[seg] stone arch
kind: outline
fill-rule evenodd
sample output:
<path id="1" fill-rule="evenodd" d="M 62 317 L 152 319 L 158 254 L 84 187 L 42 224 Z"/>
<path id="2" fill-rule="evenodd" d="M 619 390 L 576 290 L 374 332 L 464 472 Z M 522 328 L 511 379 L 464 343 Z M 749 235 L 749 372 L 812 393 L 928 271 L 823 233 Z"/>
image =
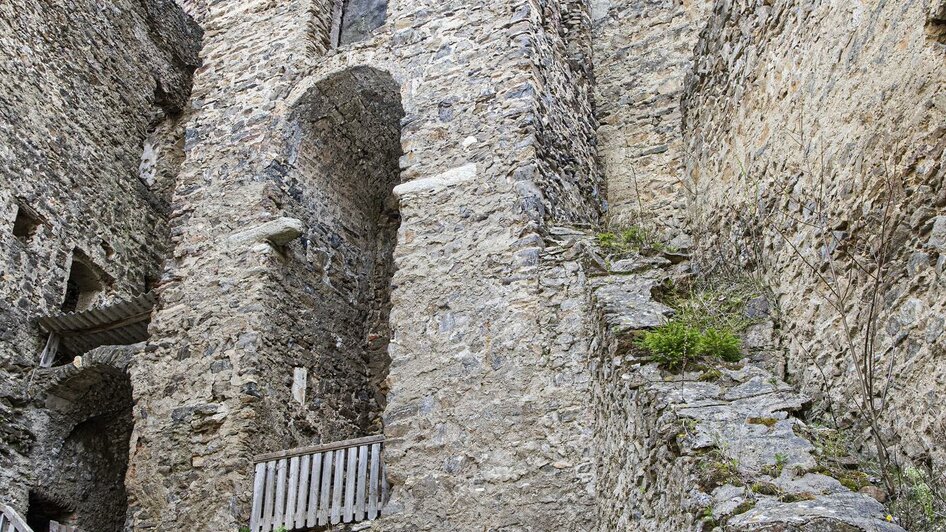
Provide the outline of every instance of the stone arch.
<path id="1" fill-rule="evenodd" d="M 84 530 L 119 532 L 125 528 L 128 501 L 125 486 L 130 440 L 133 427 L 132 410 L 133 405 L 132 386 L 127 370 L 133 355 L 141 346 L 100 347 L 84 355 L 79 363 L 40 371 L 36 386 L 47 407 L 44 412 L 46 428 L 32 453 L 35 474 L 27 518 L 37 530 L 46 530 L 52 520 Z"/>
<path id="2" fill-rule="evenodd" d="M 285 281 L 294 297 L 292 322 L 306 332 L 294 335 L 296 353 L 289 355 L 308 372 L 306 414 L 316 418 L 314 431 L 321 440 L 341 439 L 379 432 L 386 394 L 385 381 L 390 361 L 387 353 L 389 338 L 390 282 L 393 271 L 393 252 L 401 219 L 392 189 L 400 182 L 401 124 L 404 115 L 399 86 L 389 72 L 361 65 L 318 79 L 295 101 L 289 121 L 289 168 L 281 183 L 289 214 L 304 221 L 307 230 L 300 243 L 289 250 L 298 255 Z"/>

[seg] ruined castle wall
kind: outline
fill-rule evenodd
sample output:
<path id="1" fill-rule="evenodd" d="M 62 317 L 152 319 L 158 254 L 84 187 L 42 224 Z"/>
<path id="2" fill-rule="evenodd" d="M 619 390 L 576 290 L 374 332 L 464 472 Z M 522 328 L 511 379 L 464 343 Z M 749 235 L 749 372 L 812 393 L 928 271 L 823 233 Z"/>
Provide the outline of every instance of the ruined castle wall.
<path id="1" fill-rule="evenodd" d="M 559 223 L 598 223 L 604 202 L 603 182 L 596 150 L 595 123 L 591 100 L 592 86 L 590 14 L 586 2 L 539 1 L 531 5 L 525 4 L 515 16 L 511 31 L 517 33 L 516 39 L 530 38 L 534 52 L 530 57 L 534 79 L 530 87 L 534 92 L 535 107 L 532 127 L 534 131 L 537 169 L 520 169 L 516 178 L 532 180 L 541 191 L 542 215 Z"/>
<path id="2" fill-rule="evenodd" d="M 124 530 L 127 506 L 127 499 L 124 483 L 128 459 L 129 440 L 132 429 L 132 392 L 129 379 L 123 370 L 110 368 L 100 371 L 96 369 L 84 369 L 81 374 L 58 384 L 59 389 L 43 395 L 45 408 L 35 414 L 35 421 L 45 425 L 33 454 L 44 459 L 37 461 L 35 469 L 36 483 L 33 494 L 41 500 L 62 505 L 67 511 L 60 515 L 52 514 L 44 517 L 89 530 L 114 531 Z M 30 508 L 32 514 L 41 513 L 41 509 Z"/>
<path id="3" fill-rule="evenodd" d="M 22 416 L 26 406 L 22 388 L 27 372 L 36 366 L 44 341 L 32 320 L 37 316 L 58 310 L 63 303 L 74 249 L 82 252 L 103 274 L 103 290 L 91 303 L 144 292 L 148 278 L 159 276 L 169 244 L 166 207 L 159 194 L 138 178 L 144 142 L 151 126 L 172 109 L 182 110 L 189 91 L 189 76 L 196 63 L 199 29 L 169 0 L 128 0 L 101 5 L 97 2 L 5 2 L 0 8 L 0 167 L 0 307 L 0 461 L 0 499 L 26 511 L 27 493 L 36 470 L 24 461 L 44 425 L 29 425 Z"/>
<path id="4" fill-rule="evenodd" d="M 685 157 L 680 107 L 684 79 L 692 64 L 693 50 L 712 2 L 705 0 L 690 1 L 646 0 L 596 0 L 591 2 L 595 80 L 595 102 L 599 150 L 606 179 L 610 222 L 613 227 L 640 226 L 679 246 L 686 245 L 685 189 L 682 180 Z"/>
<path id="5" fill-rule="evenodd" d="M 791 353 L 787 361 L 787 374 L 820 400 L 820 408 L 832 407 L 843 426 L 849 425 L 856 402 L 855 368 L 844 348 L 842 317 L 849 323 L 856 346 L 863 345 L 881 235 L 886 232 L 890 256 L 881 272 L 885 281 L 878 294 L 877 344 L 873 350 L 880 380 L 875 396 L 878 406 L 885 397 L 883 422 L 888 440 L 914 461 L 932 457 L 940 470 L 946 460 L 943 449 L 946 418 L 941 411 L 946 370 L 942 361 L 944 320 L 943 296 L 944 174 L 944 47 L 936 33 L 942 29 L 928 14 L 929 1 L 832 3 L 782 0 L 773 2 L 718 2 L 698 45 L 693 76 L 688 80 L 684 100 L 684 127 L 687 151 L 694 157 L 687 167 L 694 224 L 702 229 L 700 244 L 707 265 L 726 256 L 739 258 L 744 265 L 760 269 L 777 296 Z M 842 294 L 840 313 L 830 302 L 829 286 Z"/>

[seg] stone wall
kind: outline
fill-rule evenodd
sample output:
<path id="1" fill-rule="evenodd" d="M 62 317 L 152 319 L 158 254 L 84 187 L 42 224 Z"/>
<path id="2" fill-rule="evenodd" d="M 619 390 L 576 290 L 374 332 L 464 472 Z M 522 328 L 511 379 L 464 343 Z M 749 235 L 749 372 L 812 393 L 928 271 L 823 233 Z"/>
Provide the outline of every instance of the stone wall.
<path id="1" fill-rule="evenodd" d="M 671 279 L 680 284 L 692 279 L 693 270 L 687 262 L 674 263 L 666 258 L 630 255 L 608 266 L 601 261 L 589 235 L 576 234 L 565 245 L 589 276 L 586 315 L 591 317 L 595 334 L 592 346 L 594 428 L 597 518 L 599 530 L 869 530 L 899 532 L 903 529 L 887 520 L 885 507 L 866 493 L 853 493 L 841 481 L 846 477 L 824 466 L 827 459 L 818 429 L 806 425 L 798 416 L 810 401 L 756 362 L 757 356 L 769 356 L 776 323 L 764 312 L 743 339 L 749 355 L 739 362 L 705 361 L 702 368 L 672 372 L 658 366 L 635 344 L 639 333 L 665 323 L 674 311 L 655 300 Z"/>
<path id="2" fill-rule="evenodd" d="M 688 246 L 684 174 L 685 151 L 680 108 L 684 80 L 692 64 L 694 46 L 712 3 L 708 0 L 686 1 L 652 0 L 593 0 L 591 4 L 595 79 L 594 96 L 599 124 L 597 131 L 599 150 L 607 183 L 609 223 L 613 227 L 637 226 L 656 233 L 662 239 L 679 247 Z"/>
<path id="3" fill-rule="evenodd" d="M 526 527 L 537 519 L 552 529 L 588 522 L 591 473 L 583 395 L 555 382 L 582 382 L 581 352 L 556 355 L 572 361 L 567 379 L 543 358 L 549 337 L 537 317 L 548 316 L 538 287 L 541 239 L 537 234 L 547 215 L 592 222 L 597 217 L 596 177 L 589 137 L 583 137 L 581 154 L 566 162 L 564 135 L 569 128 L 592 131 L 586 88 L 555 96 L 567 84 L 567 47 L 556 6 L 549 4 L 549 28 L 532 2 L 497 1 L 472 5 L 468 2 L 389 3 L 386 21 L 364 39 L 329 50 L 316 22 L 302 28 L 292 22 L 315 13 L 321 21 L 327 11 L 313 2 L 186 4 L 207 32 L 193 93 L 194 117 L 189 124 L 185 158 L 172 202 L 173 259 L 160 287 L 161 305 L 152 323 L 152 341 L 132 375 L 138 407 L 129 485 L 135 526 L 141 529 L 198 526 L 228 529 L 247 522 L 253 454 L 378 431 L 377 409 L 388 401 L 383 420 L 392 498 L 382 525 L 385 530 L 439 528 L 445 524 Z M 388 187 L 402 182 L 389 333 L 386 326 L 388 259 L 397 222 Z M 527 489 L 537 495 L 516 508 L 497 506 L 506 492 Z M 304 406 L 299 404 L 297 369 L 309 368 Z M 558 115 L 575 105 L 579 111 L 573 122 Z M 385 349 L 391 356 L 390 378 L 385 381 Z M 555 122 L 539 133 L 541 119 Z"/>
<path id="4" fill-rule="evenodd" d="M 693 193 L 689 203 L 706 265 L 733 257 L 746 267 L 759 269 L 776 294 L 790 350 L 786 373 L 844 426 L 864 427 L 852 413 L 858 401 L 855 365 L 846 347 L 845 321 L 858 351 L 864 344 L 871 301 L 876 301 L 876 343 L 871 350 L 878 377 L 873 398 L 884 413 L 882 423 L 888 443 L 918 464 L 932 463 L 940 472 L 946 464 L 946 418 L 941 411 L 946 374 L 942 359 L 944 340 L 943 278 L 944 178 L 943 151 L 946 146 L 943 51 L 927 1 L 832 3 L 784 0 L 767 3 L 738 1 L 717 3 L 697 46 L 693 75 L 688 79 L 684 101 L 684 130 L 689 160 L 686 175 Z M 874 299 L 874 275 L 883 279 Z M 879 260 L 882 246 L 890 252 Z"/>
<path id="5" fill-rule="evenodd" d="M 34 389 L 45 408 L 34 413 L 33 422 L 40 435 L 32 455 L 38 458 L 34 472 L 36 479 L 30 496 L 67 510 L 64 514 L 43 514 L 42 509 L 31 506 L 27 518 L 36 530 L 41 530 L 51 520 L 89 530 L 118 531 L 125 529 L 127 498 L 124 484 L 132 426 L 132 393 L 130 380 L 122 363 L 114 366 L 95 364 L 96 360 L 127 351 L 121 362 L 126 365 L 136 348 L 103 348 L 86 356 L 90 363 L 88 367 L 76 370 L 71 366 L 46 370 L 40 374 Z"/>
<path id="6" fill-rule="evenodd" d="M 53 457 L 31 446 L 44 437 L 44 426 L 27 420 L 35 413 L 24 390 L 29 371 L 36 367 L 45 340 L 32 319 L 62 308 L 73 258 L 83 256 L 103 275 L 103 289 L 94 302 L 102 302 L 143 292 L 149 279 L 159 276 L 170 243 L 163 194 L 140 180 L 138 171 L 148 130 L 168 112 L 184 112 L 201 31 L 169 0 L 111 2 L 103 8 L 100 2 L 39 2 L 27 0 L 4 2 L 0 10 L 0 181 L 0 367 L 0 498 L 26 513 L 28 492 L 37 480 L 37 465 L 52 466 Z"/>

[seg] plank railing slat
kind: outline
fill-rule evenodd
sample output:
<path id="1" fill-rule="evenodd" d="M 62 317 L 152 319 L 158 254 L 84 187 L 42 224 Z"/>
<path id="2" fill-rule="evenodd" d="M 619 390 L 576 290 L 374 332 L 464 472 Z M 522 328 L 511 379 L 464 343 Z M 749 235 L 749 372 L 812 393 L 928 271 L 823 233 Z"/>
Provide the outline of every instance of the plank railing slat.
<path id="1" fill-rule="evenodd" d="M 273 527 L 277 529 L 285 525 L 284 520 L 285 500 L 287 468 L 287 459 L 282 459 L 277 462 L 277 471 L 276 490 L 273 523 Z"/>
<path id="2" fill-rule="evenodd" d="M 265 486 L 266 474 L 266 464 L 256 464 L 255 471 L 252 506 L 251 521 L 250 528 L 252 532 L 259 532 L 261 527 L 260 523 Z"/>
<path id="3" fill-rule="evenodd" d="M 329 515 L 329 508 L 331 488 L 332 470 L 334 455 L 334 451 L 326 451 L 323 456 L 323 465 L 322 472 L 320 501 L 318 511 L 318 525 L 324 525 L 328 523 Z"/>
<path id="4" fill-rule="evenodd" d="M 354 517 L 355 522 L 364 520 L 366 508 L 366 488 L 368 461 L 368 445 L 363 445 L 358 448 L 359 453 L 358 464 L 356 502 Z"/>
<path id="5" fill-rule="evenodd" d="M 378 514 L 378 485 L 380 454 L 380 444 L 371 444 L 370 471 L 369 492 L 368 505 L 368 519 L 372 520 L 376 518 Z"/>
<path id="6" fill-rule="evenodd" d="M 294 456 L 289 459 L 289 469 L 285 515 L 283 522 L 287 529 L 294 528 L 295 512 L 298 492 L 299 474 L 299 456 Z"/>
<path id="7" fill-rule="evenodd" d="M 337 524 L 341 521 L 341 516 L 342 496 L 344 473 L 344 451 L 335 451 L 335 466 L 333 488 L 331 514 L 331 524 Z"/>
<path id="8" fill-rule="evenodd" d="M 273 518 L 274 499 L 276 472 L 276 462 L 270 462 L 266 464 L 266 479 L 265 498 L 263 515 L 261 521 L 261 531 L 266 532 L 272 531 L 273 526 Z"/>
<path id="9" fill-rule="evenodd" d="M 297 497 L 296 510 L 293 523 L 294 528 L 301 528 L 305 527 L 306 510 L 306 505 L 309 493 L 309 479 L 311 472 L 310 465 L 311 455 L 304 455 L 300 458 L 298 492 Z"/>
<path id="10" fill-rule="evenodd" d="M 357 472 L 356 463 L 358 448 L 355 447 L 346 449 L 347 458 L 347 462 L 345 474 L 346 480 L 344 503 L 343 521 L 346 523 L 351 523 L 353 518 L 356 474 Z"/>
<path id="11" fill-rule="evenodd" d="M 323 457 L 322 453 L 312 454 L 312 468 L 311 485 L 307 510 L 305 527 L 313 527 L 317 525 L 317 512 L 319 501 Z"/>

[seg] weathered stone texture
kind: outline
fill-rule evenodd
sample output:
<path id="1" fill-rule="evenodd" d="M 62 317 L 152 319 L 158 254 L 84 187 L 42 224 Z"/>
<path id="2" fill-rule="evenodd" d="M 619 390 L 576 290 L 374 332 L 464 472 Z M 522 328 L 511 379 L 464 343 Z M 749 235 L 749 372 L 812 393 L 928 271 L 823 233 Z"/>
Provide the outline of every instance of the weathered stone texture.
<path id="1" fill-rule="evenodd" d="M 607 183 L 610 222 L 612 226 L 636 225 L 655 232 L 675 245 L 684 246 L 688 243 L 683 175 L 685 156 L 680 106 L 684 80 L 693 62 L 693 48 L 712 3 L 707 0 L 685 2 L 662 0 L 596 0 L 591 2 L 593 22 L 596 117 L 600 123 L 597 132 L 600 154 Z"/>
<path id="2" fill-rule="evenodd" d="M 588 284 L 592 294 L 585 315 L 594 316 L 593 366 L 594 444 L 596 463 L 597 528 L 601 530 L 640 530 L 657 531 L 700 530 L 721 526 L 726 530 L 842 530 L 903 531 L 900 527 L 886 521 L 885 507 L 867 495 L 850 491 L 837 480 L 817 473 L 815 448 L 804 436 L 807 425 L 794 415 L 808 405 L 809 399 L 751 361 L 718 367 L 719 375 L 709 379 L 699 372 L 672 374 L 663 371 L 632 347 L 635 333 L 666 321 L 673 311 L 653 299 L 653 291 L 669 277 L 687 275 L 686 263 L 671 268 L 669 260 L 636 258 L 625 260 L 619 271 L 594 269 Z M 777 487 L 771 492 L 751 488 L 763 484 Z M 718 468 L 726 470 L 724 475 L 710 473 Z"/>
<path id="3" fill-rule="evenodd" d="M 103 274 L 103 290 L 88 302 L 98 303 L 143 292 L 148 282 L 159 276 L 170 245 L 163 194 L 139 180 L 138 173 L 144 142 L 150 128 L 170 113 L 182 113 L 189 95 L 190 75 L 196 64 L 201 31 L 168 0 L 102 2 L 37 2 L 26 0 L 0 4 L 0 226 L 0 385 L 0 498 L 25 511 L 30 488 L 54 458 L 45 451 L 43 437 L 68 433 L 46 433 L 47 424 L 30 421 L 42 405 L 30 404 L 24 390 L 29 370 L 36 367 L 44 340 L 32 321 L 36 316 L 57 311 L 64 301 L 72 258 L 83 256 Z M 36 223 L 32 231 L 22 237 L 11 232 L 17 218 L 26 212 Z M 60 504 L 69 493 L 40 493 Z M 92 498 L 81 504 L 96 506 L 103 502 Z M 112 523 L 94 527 L 105 531 L 116 525 Z"/>
<path id="4" fill-rule="evenodd" d="M 880 506 L 823 478 L 773 477 L 788 493 L 818 492 L 810 506 L 759 497 L 756 510 L 734 512 L 747 494 L 725 484 L 713 490 L 697 487 L 701 456 L 712 448 L 745 462 L 744 476 L 757 479 L 779 449 L 796 465 L 811 465 L 810 444 L 794 432 L 804 425 L 793 415 L 807 400 L 763 368 L 783 369 L 770 321 L 754 330 L 752 365 L 727 369 L 720 384 L 671 378 L 629 354 L 629 333 L 661 324 L 669 312 L 651 293 L 667 277 L 668 257 L 606 264 L 591 251 L 588 229 L 601 223 L 607 177 L 611 224 L 639 223 L 684 247 L 692 230 L 704 252 L 731 235 L 740 250 L 760 245 L 789 330 L 828 370 L 835 400 L 845 393 L 850 373 L 830 345 L 832 315 L 811 290 L 814 279 L 752 214 L 760 208 L 810 215 L 809 190 L 823 178 L 840 232 L 864 231 L 857 221 L 877 208 L 880 161 L 895 169 L 901 219 L 881 344 L 898 346 L 895 372 L 916 387 L 895 388 L 899 444 L 911 457 L 942 456 L 943 415 L 918 415 L 943 399 L 941 272 L 946 264 L 946 217 L 942 212 L 943 75 L 937 4 L 919 0 L 868 6 L 793 0 L 714 2 L 704 1 L 554 0 L 215 0 L 143 0 L 50 2 L 15 0 L 0 7 L 0 217 L 12 230 L 0 232 L 0 497 L 25 510 L 30 489 L 76 498 L 81 487 L 68 474 L 100 477 L 114 498 L 95 492 L 74 508 L 92 530 L 235 530 L 248 521 L 255 454 L 383 432 L 391 497 L 382 519 L 364 527 L 380 530 L 682 530 L 695 527 L 708 506 L 738 529 L 803 525 L 894 529 L 876 521 Z M 159 299 L 146 344 L 87 353 L 86 364 L 39 371 L 30 396 L 22 390 L 42 346 L 32 319 L 62 305 L 73 256 L 108 279 L 106 290 L 82 299 L 95 304 L 155 288 Z M 787 372 L 821 398 L 809 364 L 794 351 Z M 800 243 L 810 234 L 802 222 L 780 227 Z M 102 387 L 88 404 L 73 400 L 91 385 Z M 748 416 L 771 416 L 772 428 L 743 423 Z M 825 172 L 811 175 L 809 163 L 826 152 Z M 56 455 L 66 463 L 63 477 L 52 468 Z"/>
<path id="5" fill-rule="evenodd" d="M 802 1 L 718 2 L 698 45 L 693 75 L 688 81 L 684 101 L 686 149 L 693 157 L 688 166 L 693 224 L 701 229 L 701 246 L 710 262 L 726 252 L 761 270 L 776 293 L 791 347 L 787 373 L 811 395 L 829 402 L 847 425 L 858 398 L 852 358 L 843 351 L 841 316 L 828 301 L 828 289 L 820 276 L 843 278 L 829 283 L 847 293 L 843 311 L 859 346 L 863 339 L 875 265 L 868 250 L 878 247 L 887 199 L 892 199 L 888 227 L 891 256 L 883 270 L 886 284 L 879 296 L 878 338 L 874 353 L 880 376 L 877 392 L 886 396 L 883 421 L 888 441 L 911 460 L 933 459 L 939 470 L 946 464 L 946 419 L 940 407 L 946 388 L 946 367 L 943 363 L 944 331 L 943 257 L 937 230 L 946 200 L 943 187 L 946 110 L 944 48 L 926 33 L 929 1 L 917 0 L 873 5 L 857 2 L 839 4 Z M 888 370 L 893 377 L 888 394 L 883 391 Z M 868 269 L 861 272 L 854 259 Z"/>

